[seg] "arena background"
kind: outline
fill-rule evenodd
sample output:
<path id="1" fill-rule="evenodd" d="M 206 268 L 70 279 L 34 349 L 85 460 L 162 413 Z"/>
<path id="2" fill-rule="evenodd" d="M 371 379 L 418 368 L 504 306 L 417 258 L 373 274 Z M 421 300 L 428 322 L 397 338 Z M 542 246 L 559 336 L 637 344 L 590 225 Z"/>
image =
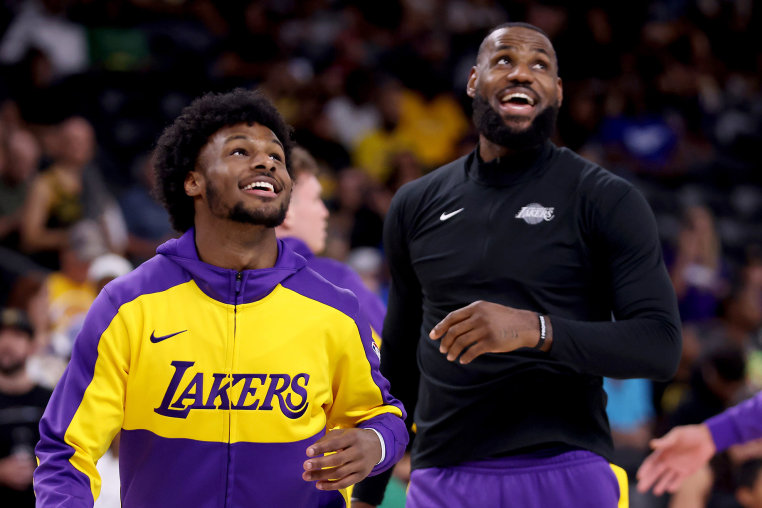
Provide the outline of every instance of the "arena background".
<path id="1" fill-rule="evenodd" d="M 477 138 L 464 85 L 485 30 L 504 21 L 525 21 L 541 27 L 555 42 L 565 96 L 554 140 L 634 183 L 651 203 L 659 226 L 665 259 L 679 297 L 685 344 L 680 371 L 670 383 L 607 381 L 610 415 L 621 463 L 632 473 L 645 453 L 647 440 L 676 424 L 696 422 L 762 388 L 762 85 L 762 7 L 751 0 L 675 0 L 620 2 L 593 1 L 393 0 L 375 2 L 316 0 L 223 1 L 199 0 L 5 0 L 0 10 L 0 305 L 26 308 L 38 326 L 39 351 L 29 368 L 42 383 L 54 385 L 93 289 L 76 286 L 97 284 L 85 276 L 93 261 L 109 252 L 135 266 L 147 258 L 158 243 L 173 235 L 165 214 L 150 201 L 150 150 L 161 131 L 197 94 L 240 87 L 263 89 L 294 128 L 294 139 L 316 157 L 331 214 L 327 255 L 349 263 L 383 296 L 387 282 L 380 237 L 384 214 L 397 187 L 472 149 Z M 68 244 L 50 257 L 20 236 L 34 181 L 62 157 L 82 162 L 84 183 L 99 196 L 87 205 L 98 210 L 96 221 L 106 231 L 107 243 L 90 227 L 71 227 Z M 708 506 L 733 506 L 733 470 L 746 459 L 761 455 L 760 446 L 718 458 Z M 666 506 L 668 500 L 634 495 L 632 506 Z M 112 257 L 100 275 L 115 275 L 129 269 Z M 51 290 L 51 276 L 62 275 L 70 284 L 62 294 Z M 63 260 L 73 251 L 85 263 L 75 266 Z"/>

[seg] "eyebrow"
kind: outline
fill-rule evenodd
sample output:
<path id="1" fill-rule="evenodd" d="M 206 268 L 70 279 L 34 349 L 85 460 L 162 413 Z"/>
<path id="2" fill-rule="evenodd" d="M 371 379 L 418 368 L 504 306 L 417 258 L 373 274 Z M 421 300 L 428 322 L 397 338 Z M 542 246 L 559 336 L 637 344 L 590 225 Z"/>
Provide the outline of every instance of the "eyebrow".
<path id="1" fill-rule="evenodd" d="M 514 46 L 510 45 L 500 45 L 496 47 L 494 51 L 497 52 L 505 50 L 513 50 L 518 49 Z M 534 48 L 533 51 L 541 53 L 545 55 L 549 58 L 553 58 L 552 57 L 548 51 L 543 48 Z"/>
<path id="2" fill-rule="evenodd" d="M 225 139 L 224 143 L 226 144 L 234 140 L 240 139 L 243 140 L 250 140 L 252 139 L 248 136 L 240 134 L 236 134 L 229 137 Z M 275 138 L 272 138 L 271 142 L 278 144 L 282 149 L 284 149 L 283 145 L 276 136 Z"/>

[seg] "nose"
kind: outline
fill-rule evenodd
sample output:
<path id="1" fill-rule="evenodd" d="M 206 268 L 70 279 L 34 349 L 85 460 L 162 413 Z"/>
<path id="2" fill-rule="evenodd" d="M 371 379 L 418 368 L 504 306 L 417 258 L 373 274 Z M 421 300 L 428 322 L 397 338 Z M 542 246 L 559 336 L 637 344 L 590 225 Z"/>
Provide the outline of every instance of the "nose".
<path id="1" fill-rule="evenodd" d="M 259 152 L 256 156 L 252 158 L 251 162 L 254 169 L 263 169 L 269 172 L 274 172 L 276 168 L 275 162 L 272 157 L 268 154 L 264 152 Z"/>
<path id="2" fill-rule="evenodd" d="M 320 209 L 319 214 L 320 212 L 320 217 L 323 218 L 327 219 L 330 214 L 330 213 L 322 199 L 320 199 Z"/>
<path id="3" fill-rule="evenodd" d="M 523 83 L 529 83 L 533 82 L 534 77 L 532 73 L 528 64 L 523 62 L 518 62 L 511 70 L 507 75 L 507 79 L 511 81 Z"/>

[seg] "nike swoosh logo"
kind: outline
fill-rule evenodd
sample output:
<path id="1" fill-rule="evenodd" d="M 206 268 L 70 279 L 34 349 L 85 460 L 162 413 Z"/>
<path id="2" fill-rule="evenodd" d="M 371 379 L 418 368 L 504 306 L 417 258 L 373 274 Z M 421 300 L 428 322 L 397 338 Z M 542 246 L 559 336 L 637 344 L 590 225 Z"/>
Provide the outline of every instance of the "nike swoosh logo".
<path id="1" fill-rule="evenodd" d="M 153 343 L 158 343 L 165 340 L 187 331 L 188 330 L 185 330 L 177 332 L 168 335 L 160 336 L 159 337 L 155 336 L 155 331 L 151 333 L 150 340 Z"/>
<path id="2" fill-rule="evenodd" d="M 464 208 L 462 208 L 455 211 L 447 213 L 442 213 L 440 217 L 440 221 L 444 221 L 456 215 L 464 210 Z"/>

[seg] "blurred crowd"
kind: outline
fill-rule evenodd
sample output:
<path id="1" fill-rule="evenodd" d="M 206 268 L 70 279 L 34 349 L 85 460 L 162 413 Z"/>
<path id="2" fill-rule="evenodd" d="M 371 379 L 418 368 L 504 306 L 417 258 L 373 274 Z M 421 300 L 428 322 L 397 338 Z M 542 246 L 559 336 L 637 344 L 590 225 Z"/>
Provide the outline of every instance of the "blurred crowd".
<path id="1" fill-rule="evenodd" d="M 0 7 L 0 306 L 25 310 L 34 326 L 35 347 L 27 368 L 38 383 L 52 388 L 61 374 L 84 314 L 102 285 L 149 258 L 160 243 L 175 235 L 163 209 L 152 198 L 151 148 L 163 128 L 199 93 L 258 87 L 270 97 L 294 129 L 294 139 L 315 157 L 330 214 L 325 255 L 348 263 L 383 297 L 387 283 L 381 243 L 382 222 L 391 198 L 399 186 L 473 149 L 477 138 L 464 85 L 486 29 L 505 21 L 525 21 L 545 29 L 557 49 L 565 95 L 554 140 L 634 183 L 648 199 L 656 216 L 668 269 L 677 292 L 684 329 L 683 362 L 672 382 L 606 380 L 610 416 L 620 462 L 632 474 L 646 453 L 648 439 L 678 424 L 696 423 L 762 388 L 762 71 L 762 5 L 751 0 L 656 0 L 637 2 L 530 0 L 392 0 L 381 2 L 342 0 L 6 0 Z M 706 489 L 709 506 L 739 506 L 733 495 L 734 471 L 747 458 L 762 457 L 762 446 L 757 443 L 721 456 Z M 641 498 L 636 493 L 631 506 L 679 506 L 679 495 L 670 501 Z"/>

